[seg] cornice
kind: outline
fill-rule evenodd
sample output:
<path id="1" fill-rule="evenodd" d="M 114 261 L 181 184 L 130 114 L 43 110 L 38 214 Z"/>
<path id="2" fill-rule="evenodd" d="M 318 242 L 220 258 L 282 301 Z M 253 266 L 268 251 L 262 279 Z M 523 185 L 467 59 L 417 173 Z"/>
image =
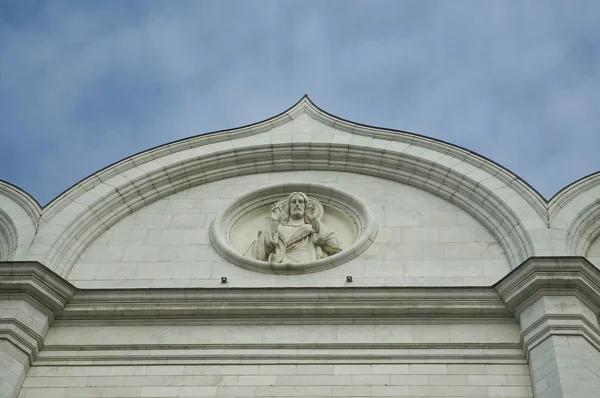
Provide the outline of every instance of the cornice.
<path id="1" fill-rule="evenodd" d="M 383 363 L 429 363 L 433 362 L 454 363 L 479 363 L 490 364 L 513 363 L 526 364 L 521 347 L 518 343 L 511 344 L 507 343 L 431 344 L 398 344 L 394 343 L 378 344 L 366 344 L 345 342 L 333 344 L 215 344 L 156 345 L 146 346 L 141 345 L 61 346 L 53 346 L 45 347 L 36 360 L 36 364 L 41 366 L 80 365 L 147 365 L 168 363 L 172 365 L 249 364 L 316 363 Z"/>
<path id="2" fill-rule="evenodd" d="M 508 312 L 495 291 L 490 288 L 265 288 L 235 288 L 213 289 L 194 288 L 190 289 L 134 289 L 80 290 L 73 297 L 59 318 L 60 322 L 126 322 L 146 322 L 158 323 L 166 320 L 170 323 L 258 323 L 262 324 L 277 323 L 350 323 L 359 321 L 372 322 L 376 320 L 400 323 L 409 319 L 413 321 L 420 318 L 435 322 L 451 319 L 512 319 L 512 314 Z"/>
<path id="3" fill-rule="evenodd" d="M 68 282 L 38 262 L 0 262 L 0 295 L 12 297 L 19 296 L 31 297 L 55 318 L 60 314 L 67 303 L 77 289 Z"/>
<path id="4" fill-rule="evenodd" d="M 493 286 L 503 300 L 510 311 L 518 311 L 542 295 L 576 295 L 590 304 L 597 311 L 600 306 L 600 270 L 583 257 L 531 257 Z"/>

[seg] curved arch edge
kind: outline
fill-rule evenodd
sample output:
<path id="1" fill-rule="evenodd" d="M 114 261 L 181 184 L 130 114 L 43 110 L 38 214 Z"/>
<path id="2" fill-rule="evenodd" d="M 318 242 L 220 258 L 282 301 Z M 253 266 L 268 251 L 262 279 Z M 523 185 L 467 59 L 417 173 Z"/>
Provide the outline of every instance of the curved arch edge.
<path id="1" fill-rule="evenodd" d="M 4 261 L 25 259 L 26 255 L 39 227 L 42 210 L 40 205 L 30 194 L 18 187 L 1 179 L 0 182 L 0 260 Z"/>

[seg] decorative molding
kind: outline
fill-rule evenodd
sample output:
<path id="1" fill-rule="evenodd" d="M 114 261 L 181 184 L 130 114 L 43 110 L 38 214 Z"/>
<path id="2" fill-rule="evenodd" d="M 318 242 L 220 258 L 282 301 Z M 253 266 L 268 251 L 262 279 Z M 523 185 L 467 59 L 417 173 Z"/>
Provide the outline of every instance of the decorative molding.
<path id="1" fill-rule="evenodd" d="M 554 220 L 559 212 L 573 200 L 591 189 L 600 185 L 600 171 L 599 171 L 583 177 L 566 186 L 554 195 L 548 202 L 548 216 L 550 221 Z"/>
<path id="2" fill-rule="evenodd" d="M 306 94 L 295 104 L 285 111 L 266 120 L 236 128 L 211 132 L 190 137 L 146 150 L 108 166 L 91 176 L 77 183 L 50 202 L 44 210 L 44 220 L 50 219 L 70 203 L 86 192 L 114 176 L 141 165 L 185 150 L 215 143 L 234 140 L 252 136 L 268 131 L 306 114 L 325 125 L 350 133 L 387 141 L 395 141 L 417 146 L 426 149 L 430 148 L 466 162 L 495 176 L 508 185 L 531 205 L 542 219 L 547 221 L 547 209 L 545 199 L 533 188 L 518 176 L 494 162 L 474 152 L 444 141 L 409 132 L 366 125 L 349 121 L 327 112 L 316 106 Z"/>
<path id="3" fill-rule="evenodd" d="M 26 212 L 35 228 L 37 230 L 39 224 L 39 220 L 42 212 L 42 209 L 38 202 L 29 194 L 23 190 L 5 181 L 0 180 L 0 196 L 4 196 L 10 199 L 21 207 Z"/>
<path id="4" fill-rule="evenodd" d="M 567 250 L 570 255 L 584 255 L 588 252 L 589 247 L 600 235 L 600 199 L 596 199 L 591 203 L 581 210 L 573 220 L 566 232 L 567 242 L 566 240 Z"/>
<path id="5" fill-rule="evenodd" d="M 362 200 L 351 194 L 325 185 L 312 183 L 287 183 L 268 186 L 252 191 L 239 198 L 230 206 L 217 214 L 210 227 L 210 239 L 217 252 L 226 260 L 243 268 L 264 273 L 287 274 L 301 274 L 319 271 L 335 267 L 352 259 L 364 252 L 374 240 L 378 229 L 374 214 Z M 352 244 L 339 253 L 324 259 L 294 265 L 274 264 L 245 257 L 234 249 L 229 239 L 230 231 L 234 224 L 242 215 L 261 207 L 266 206 L 292 193 L 301 191 L 317 199 L 323 204 L 331 206 L 341 211 L 350 217 L 357 227 L 358 236 Z"/>
<path id="6" fill-rule="evenodd" d="M 4 211 L 0 208 L 0 261 L 8 261 L 12 259 L 17 249 L 18 245 L 18 234 L 17 229 L 12 220 L 10 216 Z"/>
<path id="7" fill-rule="evenodd" d="M 195 288 L 191 289 L 133 289 L 79 290 L 67 305 L 59 320 L 60 324 L 73 323 L 80 325 L 84 323 L 106 324 L 106 322 L 137 323 L 141 320 L 146 324 L 163 322 L 185 324 L 208 323 L 212 324 L 249 323 L 267 324 L 272 323 L 330 323 L 384 322 L 403 323 L 421 321 L 440 324 L 452 319 L 465 320 L 471 317 L 480 322 L 503 319 L 512 321 L 513 317 L 492 288 L 261 288 L 229 288 L 217 289 Z"/>
<path id="8" fill-rule="evenodd" d="M 494 235 L 505 252 L 509 263 L 514 267 L 535 253 L 531 239 L 516 213 L 494 193 L 462 174 L 439 164 L 404 153 L 359 146 L 336 144 L 288 144 L 239 148 L 184 160 L 138 177 L 113 190 L 80 213 L 57 238 L 47 258 L 48 266 L 62 276 L 66 276 L 77 259 L 89 245 L 107 229 L 126 216 L 156 200 L 182 190 L 201 184 L 232 177 L 254 173 L 296 170 L 321 170 L 354 172 L 400 182 L 425 190 L 453 203 L 475 217 Z"/>
<path id="9" fill-rule="evenodd" d="M 35 330 L 25 323 L 30 314 L 21 314 L 10 311 L 0 312 L 0 340 L 6 340 L 27 355 L 31 365 L 43 346 L 44 338 L 47 328 L 60 313 L 73 294 L 76 288 L 38 262 L 0 262 L 0 300 L 22 301 L 39 311 L 45 316 L 45 323 L 38 319 L 39 327 Z"/>
<path id="10" fill-rule="evenodd" d="M 531 350 L 551 336 L 577 336 L 581 337 L 585 340 L 593 347 L 600 352 L 600 329 L 581 314 L 545 314 L 529 326 L 521 331 L 521 344 L 528 360 L 530 356 Z"/>
<path id="11" fill-rule="evenodd" d="M 26 325 L 18 319 L 14 318 L 10 318 L 0 317 L 0 340 L 5 340 L 9 342 L 28 356 L 30 364 L 32 364 L 39 353 L 43 346 L 44 337 Z"/>
<path id="12" fill-rule="evenodd" d="M 0 262 L 0 295 L 13 297 L 16 295 L 21 295 L 28 296 L 34 299 L 50 312 L 50 314 L 54 319 L 60 314 L 65 306 L 77 289 L 72 285 L 39 262 L 16 262 Z"/>
<path id="13" fill-rule="evenodd" d="M 493 286 L 506 304 L 508 310 L 518 312 L 529 305 L 538 298 L 544 295 L 576 295 L 592 304 L 597 314 L 600 303 L 600 270 L 583 257 L 531 257 Z"/>
<path id="14" fill-rule="evenodd" d="M 478 344 L 364 344 L 341 343 L 337 344 L 262 344 L 226 345 L 136 346 L 57 346 L 45 347 L 36 360 L 36 364 L 42 366 L 81 365 L 142 365 L 163 364 L 168 361 L 170 365 L 246 364 L 321 363 L 426 363 L 439 362 L 443 363 L 526 364 L 521 347 L 518 343 L 512 344 L 494 343 Z"/>

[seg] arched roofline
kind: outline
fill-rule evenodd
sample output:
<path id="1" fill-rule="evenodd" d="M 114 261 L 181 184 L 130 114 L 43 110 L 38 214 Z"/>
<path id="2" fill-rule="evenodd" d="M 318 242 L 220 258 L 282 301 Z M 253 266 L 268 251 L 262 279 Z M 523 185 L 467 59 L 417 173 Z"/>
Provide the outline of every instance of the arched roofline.
<path id="1" fill-rule="evenodd" d="M 0 178 L 0 195 L 7 197 L 19 205 L 28 214 L 33 224 L 37 228 L 43 208 L 33 196 L 23 189 L 14 184 Z"/>
<path id="2" fill-rule="evenodd" d="M 572 200 L 593 187 L 600 185 L 600 171 L 596 171 L 582 177 L 567 185 L 553 195 L 548 201 L 548 207 L 549 219 L 552 220 L 556 214 Z"/>
<path id="3" fill-rule="evenodd" d="M 334 115 L 320 108 L 305 94 L 300 100 L 286 110 L 274 116 L 258 122 L 231 129 L 224 129 L 200 134 L 184 138 L 150 148 L 117 161 L 82 179 L 58 195 L 43 207 L 43 219 L 47 220 L 80 195 L 92 189 L 94 185 L 118 173 L 151 160 L 155 160 L 172 153 L 191 148 L 225 140 L 230 140 L 256 134 L 267 131 L 289 121 L 301 113 L 306 112 L 324 124 L 346 132 L 392 141 L 399 141 L 449 154 L 482 167 L 508 184 L 517 185 L 516 191 L 533 207 L 542 219 L 547 220 L 547 201 L 536 189 L 515 173 L 492 160 L 476 152 L 440 139 L 429 137 L 416 133 L 358 123 Z"/>
<path id="4" fill-rule="evenodd" d="M 551 198 L 548 208 L 549 218 L 552 223 L 566 226 L 566 250 L 569 255 L 586 255 L 590 246 L 600 235 L 600 171 L 586 175 L 563 188 Z"/>
<path id="5" fill-rule="evenodd" d="M 515 266 L 535 253 L 529 234 L 514 211 L 493 192 L 483 185 L 448 166 L 410 154 L 387 149 L 335 143 L 305 144 L 289 142 L 270 146 L 252 145 L 207 153 L 203 156 L 186 158 L 161 168 L 139 174 L 103 196 L 101 200 L 85 207 L 60 235 L 48 253 L 46 260 L 51 269 L 64 276 L 68 274 L 70 267 L 87 246 L 106 230 L 123 218 L 154 201 L 182 190 L 206 183 L 259 172 L 273 172 L 295 170 L 323 170 L 353 172 L 370 175 L 420 188 L 455 204 L 472 215 L 486 226 L 504 248 L 509 262 Z M 312 159 L 324 160 L 315 163 Z"/>

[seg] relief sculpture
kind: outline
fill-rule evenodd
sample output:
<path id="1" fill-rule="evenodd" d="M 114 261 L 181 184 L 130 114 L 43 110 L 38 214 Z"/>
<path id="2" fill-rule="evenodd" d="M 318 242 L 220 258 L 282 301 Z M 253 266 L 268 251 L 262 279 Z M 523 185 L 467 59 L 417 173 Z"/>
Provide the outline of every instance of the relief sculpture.
<path id="1" fill-rule="evenodd" d="M 314 261 L 339 253 L 342 249 L 336 236 L 321 220 L 324 212 L 322 204 L 317 200 L 301 192 L 294 192 L 286 198 L 279 201 L 271 206 L 270 221 L 266 228 L 258 232 L 258 237 L 245 252 L 245 256 L 275 264 L 296 264 Z"/>

